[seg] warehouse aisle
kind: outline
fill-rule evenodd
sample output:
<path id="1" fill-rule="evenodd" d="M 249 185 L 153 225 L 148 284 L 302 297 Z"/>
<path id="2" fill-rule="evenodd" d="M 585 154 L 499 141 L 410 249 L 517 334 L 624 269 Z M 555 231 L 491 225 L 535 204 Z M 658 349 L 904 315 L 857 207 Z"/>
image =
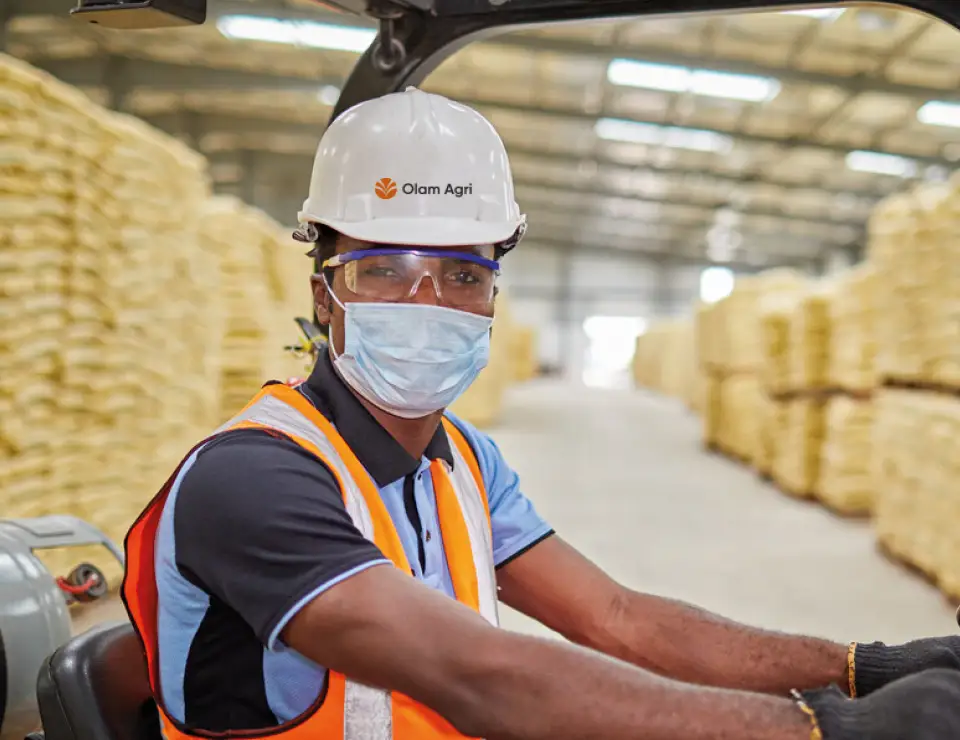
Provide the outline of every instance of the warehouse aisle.
<path id="1" fill-rule="evenodd" d="M 639 589 L 683 599 L 748 623 L 789 631 L 800 631 L 838 640 L 859 639 L 897 641 L 930 634 L 956 633 L 953 611 L 937 590 L 877 554 L 869 524 L 838 519 L 818 506 L 788 498 L 736 464 L 700 450 L 700 421 L 672 400 L 639 391 L 602 391 L 539 380 L 512 390 L 501 425 L 490 431 L 521 476 L 525 491 L 560 533 L 624 582 Z M 514 612 L 503 616 L 507 627 L 543 633 L 542 629 Z"/>

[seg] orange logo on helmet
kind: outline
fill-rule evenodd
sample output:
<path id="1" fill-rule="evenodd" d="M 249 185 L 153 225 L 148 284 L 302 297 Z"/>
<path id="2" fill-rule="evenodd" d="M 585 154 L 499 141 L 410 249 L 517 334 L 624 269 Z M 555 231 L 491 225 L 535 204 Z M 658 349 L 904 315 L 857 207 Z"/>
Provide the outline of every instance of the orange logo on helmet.
<path id="1" fill-rule="evenodd" d="M 379 198 L 386 200 L 391 199 L 397 195 L 397 187 L 395 182 L 390 178 L 383 178 L 375 184 L 375 192 Z"/>

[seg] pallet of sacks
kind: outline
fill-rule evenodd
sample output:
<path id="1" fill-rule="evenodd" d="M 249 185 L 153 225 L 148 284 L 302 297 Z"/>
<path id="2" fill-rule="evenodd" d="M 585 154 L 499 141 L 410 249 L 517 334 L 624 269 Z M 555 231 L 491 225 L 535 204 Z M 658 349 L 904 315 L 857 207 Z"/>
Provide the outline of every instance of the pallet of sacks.
<path id="1" fill-rule="evenodd" d="M 657 391 L 664 391 L 663 359 L 667 336 L 667 324 L 663 322 L 653 322 L 646 330 L 637 337 L 631 367 L 633 381 L 636 386 Z"/>
<path id="2" fill-rule="evenodd" d="M 692 394 L 693 372 L 695 368 L 694 359 L 693 326 L 691 321 L 685 318 L 676 318 L 669 321 L 669 329 L 662 361 L 663 386 L 667 394 L 682 401 L 685 405 L 689 405 Z"/>
<path id="3" fill-rule="evenodd" d="M 758 455 L 757 444 L 759 433 L 757 426 L 760 420 L 762 393 L 758 379 L 752 374 L 726 376 L 720 383 L 719 394 L 718 448 L 722 452 L 746 465 L 754 465 Z"/>
<path id="4" fill-rule="evenodd" d="M 735 370 L 730 335 L 730 314 L 736 311 L 736 304 L 731 295 L 712 304 L 702 303 L 697 305 L 694 316 L 694 339 L 698 370 L 702 378 L 702 417 L 703 441 L 706 448 L 732 455 L 732 447 L 742 446 L 730 441 L 731 427 L 735 429 L 730 419 L 730 403 L 736 404 L 744 397 L 742 392 L 731 390 L 730 379 Z"/>
<path id="5" fill-rule="evenodd" d="M 72 210 L 76 177 L 82 176 L 84 161 L 72 153 L 68 140 L 61 135 L 46 140 L 45 130 L 52 120 L 62 120 L 69 105 L 57 103 L 61 88 L 56 81 L 9 57 L 0 54 L 0 486 L 5 500 L 5 516 L 32 516 L 47 513 L 45 496 L 49 494 L 52 462 L 50 424 L 57 416 L 58 399 L 59 350 L 66 320 L 63 291 L 63 275 L 75 233 L 72 222 L 62 216 Z"/>
<path id="6" fill-rule="evenodd" d="M 869 258 L 877 273 L 877 289 L 885 298 L 876 324 L 878 373 L 883 385 L 876 402 L 874 440 L 875 525 L 879 542 L 892 554 L 922 571 L 952 597 L 960 597 L 960 549 L 955 531 L 960 524 L 960 502 L 956 493 L 960 472 L 958 450 L 960 427 L 960 253 L 955 234 L 960 223 L 960 180 L 956 175 L 946 184 L 922 184 L 911 191 L 889 197 L 876 207 L 869 224 Z"/>
<path id="7" fill-rule="evenodd" d="M 272 379 L 284 380 L 292 376 L 302 377 L 308 371 L 307 362 L 283 350 L 302 341 L 293 317 L 310 315 L 312 304 L 310 281 L 312 266 L 310 259 L 304 256 L 302 247 L 291 238 L 290 232 L 264 213 L 232 196 L 214 196 L 204 203 L 200 232 L 204 241 L 216 256 L 219 267 L 219 296 L 224 318 L 222 329 L 222 354 L 220 366 L 220 417 L 226 419 L 243 407 L 265 382 Z"/>
<path id="8" fill-rule="evenodd" d="M 513 363 L 513 380 L 518 383 L 534 379 L 539 373 L 539 356 L 538 335 L 535 327 L 518 323 L 514 328 L 513 335 L 512 357 Z"/>
<path id="9" fill-rule="evenodd" d="M 693 323 L 690 319 L 674 318 L 654 322 L 637 339 L 632 365 L 634 385 L 648 388 L 681 400 L 688 406 L 694 404 L 696 366 Z"/>
<path id="10" fill-rule="evenodd" d="M 876 271 L 873 265 L 865 263 L 839 276 L 829 307 L 831 325 L 828 376 L 828 385 L 839 392 L 828 400 L 825 412 L 825 433 L 818 496 L 830 508 L 846 515 L 862 515 L 872 511 L 873 489 L 871 471 L 873 418 L 874 414 L 872 394 L 877 384 L 875 361 L 876 355 L 875 325 L 877 317 Z"/>
<path id="11" fill-rule="evenodd" d="M 782 402 L 783 425 L 776 440 L 772 476 L 782 491 L 799 498 L 810 498 L 814 496 L 820 473 L 820 457 L 824 431 L 824 401 L 814 398 L 796 397 Z"/>
<path id="12" fill-rule="evenodd" d="M 877 293 L 883 296 L 883 318 L 877 323 L 878 371 L 882 379 L 900 382 L 920 382 L 924 380 L 925 351 L 933 304 L 925 295 L 930 290 L 931 242 L 919 238 L 927 229 L 923 224 L 945 191 L 940 185 L 925 185 L 913 191 L 894 195 L 881 202 L 875 209 L 868 224 L 869 237 L 868 258 L 877 271 Z"/>
<path id="13" fill-rule="evenodd" d="M 722 387 L 719 392 L 719 420 L 716 427 L 719 438 L 714 446 L 763 472 L 771 468 L 771 460 L 766 427 L 776 415 L 771 415 L 764 402 L 764 369 L 766 356 L 763 309 L 769 297 L 794 293 L 804 285 L 804 277 L 791 270 L 771 270 L 752 276 L 740 278 L 731 294 L 708 310 L 698 311 L 698 352 L 711 360 L 706 370 L 716 374 Z"/>
<path id="14" fill-rule="evenodd" d="M 772 397 L 761 389 L 758 405 L 759 413 L 757 433 L 759 437 L 754 463 L 757 472 L 765 479 L 770 479 L 774 477 L 779 446 L 787 424 L 787 407 L 785 403 Z"/>
<path id="15" fill-rule="evenodd" d="M 875 438 L 874 475 L 876 490 L 874 521 L 879 542 L 893 555 L 923 572 L 952 597 L 960 597 L 960 545 L 956 534 L 960 519 L 960 497 L 956 494 L 960 475 L 960 398 L 942 393 L 883 388 L 878 394 Z"/>
<path id="16" fill-rule="evenodd" d="M 870 259 L 876 266 L 881 293 L 885 296 L 884 321 L 879 325 L 880 371 L 884 378 L 895 381 L 960 388 L 960 343 L 957 339 L 960 319 L 960 248 L 955 237 L 960 223 L 960 175 L 954 175 L 948 184 L 923 184 L 910 192 L 890 197 L 877 207 L 870 223 Z"/>
<path id="17" fill-rule="evenodd" d="M 820 475 L 820 458 L 825 429 L 825 401 L 817 392 L 826 388 L 827 378 L 830 327 L 828 308 L 834 286 L 829 282 L 811 281 L 796 296 L 790 305 L 784 386 L 782 393 L 774 398 L 785 405 L 781 417 L 784 426 L 778 431 L 772 477 L 784 491 L 797 497 L 810 498 L 816 494 Z"/>

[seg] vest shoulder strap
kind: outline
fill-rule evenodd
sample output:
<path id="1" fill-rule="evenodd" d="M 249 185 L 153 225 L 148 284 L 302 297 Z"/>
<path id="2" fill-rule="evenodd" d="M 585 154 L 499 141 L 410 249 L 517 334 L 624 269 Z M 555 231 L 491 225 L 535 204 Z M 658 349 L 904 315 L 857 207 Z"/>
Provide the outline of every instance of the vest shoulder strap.
<path id="1" fill-rule="evenodd" d="M 455 447 L 467 464 L 478 490 L 481 494 L 489 519 L 489 504 L 485 485 L 477 456 L 472 446 L 467 438 L 455 423 L 448 417 L 444 415 L 442 422 L 447 435 L 453 442 Z"/>

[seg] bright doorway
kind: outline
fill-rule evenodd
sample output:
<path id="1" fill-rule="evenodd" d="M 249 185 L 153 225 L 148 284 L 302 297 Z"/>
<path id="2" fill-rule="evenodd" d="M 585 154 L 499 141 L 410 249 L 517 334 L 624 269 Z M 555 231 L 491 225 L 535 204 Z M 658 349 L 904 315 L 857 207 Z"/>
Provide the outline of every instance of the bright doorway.
<path id="1" fill-rule="evenodd" d="M 586 360 L 581 380 L 590 387 L 613 388 L 627 388 L 630 384 L 630 364 L 635 352 L 636 340 L 646 330 L 647 320 L 633 316 L 590 316 L 583 322 L 583 330 L 587 338 Z"/>

